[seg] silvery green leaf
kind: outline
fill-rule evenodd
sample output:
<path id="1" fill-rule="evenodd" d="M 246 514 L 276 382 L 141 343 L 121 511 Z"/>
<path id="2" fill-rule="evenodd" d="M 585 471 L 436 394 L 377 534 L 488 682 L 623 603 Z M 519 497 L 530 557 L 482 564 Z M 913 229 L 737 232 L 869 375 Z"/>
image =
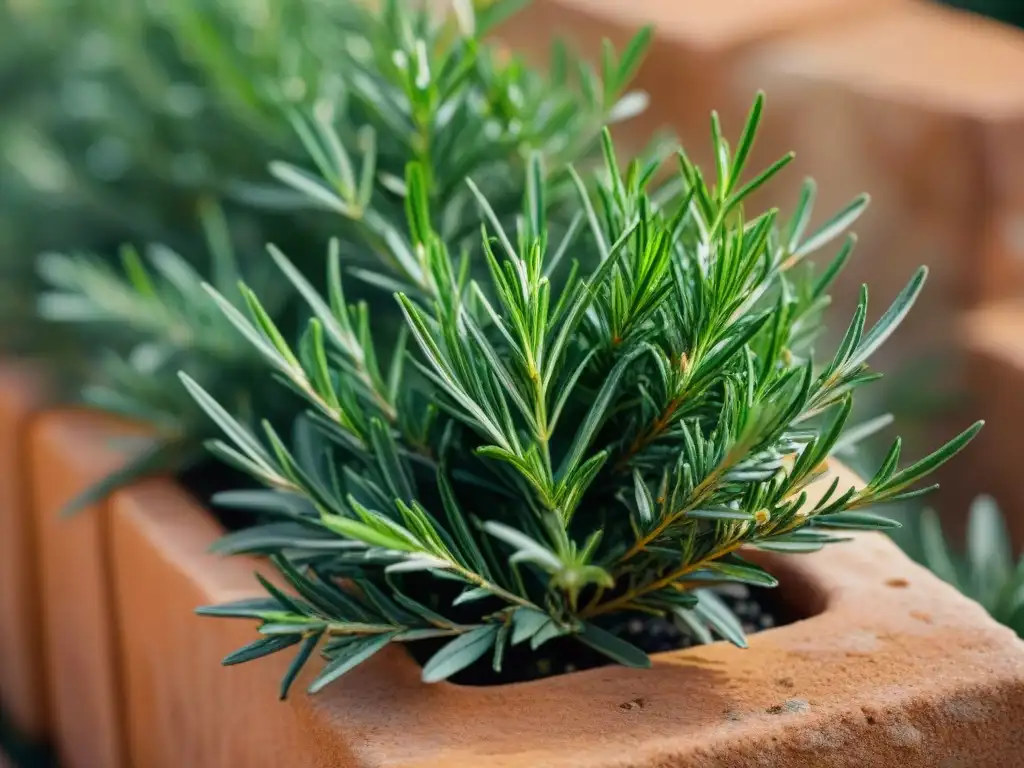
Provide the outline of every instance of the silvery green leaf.
<path id="1" fill-rule="evenodd" d="M 582 632 L 576 635 L 582 642 L 615 661 L 626 666 L 645 668 L 651 666 L 651 660 L 649 656 L 637 647 L 609 632 L 591 623 L 586 623 Z"/>
<path id="2" fill-rule="evenodd" d="M 793 252 L 799 258 L 813 253 L 844 233 L 859 217 L 866 208 L 870 200 L 869 195 L 861 195 L 823 224 L 813 233 Z"/>
<path id="3" fill-rule="evenodd" d="M 971 594 L 989 609 L 999 590 L 1009 579 L 1013 571 L 1013 556 L 1010 537 L 1000 512 L 993 499 L 987 496 L 979 496 L 972 502 L 968 519 L 966 546 L 969 569 Z"/>
<path id="4" fill-rule="evenodd" d="M 490 624 L 475 628 L 449 642 L 430 658 L 423 668 L 421 676 L 424 682 L 437 682 L 448 678 L 467 667 L 480 658 L 490 650 L 496 638 L 498 627 Z"/>
<path id="5" fill-rule="evenodd" d="M 533 562 L 551 572 L 556 572 L 562 568 L 562 562 L 551 550 L 525 534 L 502 523 L 494 521 L 489 521 L 482 524 L 484 531 L 510 545 L 516 550 L 515 555 L 518 559 Z"/>
<path id="6" fill-rule="evenodd" d="M 531 638 L 544 626 L 550 621 L 549 615 L 540 611 L 531 608 L 519 607 L 513 612 L 513 631 L 511 641 L 514 646 Z"/>
<path id="7" fill-rule="evenodd" d="M 644 112 L 648 107 L 650 101 L 650 97 L 646 92 L 640 91 L 631 91 L 618 100 L 609 112 L 608 117 L 608 123 L 613 124 L 629 120 Z"/>
<path id="8" fill-rule="evenodd" d="M 692 611 L 695 616 L 722 637 L 737 646 L 743 648 L 747 648 L 747 642 L 741 624 L 725 603 L 713 592 L 709 590 L 698 590 L 697 595 L 699 599 L 698 605 Z"/>

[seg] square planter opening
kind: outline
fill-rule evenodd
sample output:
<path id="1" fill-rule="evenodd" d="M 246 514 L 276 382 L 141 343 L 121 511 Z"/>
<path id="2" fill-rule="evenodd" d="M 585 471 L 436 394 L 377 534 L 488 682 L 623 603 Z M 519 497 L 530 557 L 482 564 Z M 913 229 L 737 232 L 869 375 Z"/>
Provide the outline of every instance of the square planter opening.
<path id="1" fill-rule="evenodd" d="M 722 642 L 654 656 L 653 669 L 639 670 L 609 666 L 522 683 L 486 687 L 420 683 L 420 666 L 400 648 L 386 650 L 315 697 L 296 692 L 283 704 L 271 701 L 288 660 L 277 656 L 231 669 L 218 669 L 218 658 L 254 638 L 250 623 L 217 621 L 194 616 L 193 607 L 254 595 L 250 574 L 263 566 L 245 558 L 220 559 L 206 552 L 221 532 L 211 516 L 171 483 L 153 482 L 118 493 L 112 504 L 118 602 L 124 637 L 128 721 L 133 762 L 138 765 L 229 764 L 267 767 L 284 758 L 294 765 L 413 766 L 572 766 L 850 766 L 879 765 L 895 759 L 910 767 L 1016 765 L 1020 755 L 1019 717 L 1024 708 L 1024 650 L 1020 641 L 977 606 L 912 562 L 881 534 L 858 534 L 853 541 L 813 555 L 757 555 L 761 564 L 781 577 L 788 599 L 821 611 L 810 618 L 752 635 L 746 651 Z"/>

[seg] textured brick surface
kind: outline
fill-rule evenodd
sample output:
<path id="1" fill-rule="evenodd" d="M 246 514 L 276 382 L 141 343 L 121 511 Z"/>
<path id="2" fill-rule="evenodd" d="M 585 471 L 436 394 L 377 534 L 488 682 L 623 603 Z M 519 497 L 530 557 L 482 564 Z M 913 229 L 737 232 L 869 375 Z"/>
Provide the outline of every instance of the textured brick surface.
<path id="1" fill-rule="evenodd" d="M 288 654 L 281 654 L 258 663 L 222 668 L 219 659 L 254 639 L 251 622 L 218 620 L 196 616 L 195 607 L 262 594 L 252 572 L 263 568 L 248 558 L 220 558 L 207 551 L 221 532 L 216 522 L 181 489 L 169 482 L 149 481 L 117 493 L 112 500 L 112 536 L 118 610 L 121 622 L 130 765 L 149 768 L 224 767 L 266 768 L 318 766 L 340 768 L 355 766 L 344 729 L 332 730 L 327 723 L 313 719 L 299 680 L 288 703 L 277 702 L 278 684 L 289 662 Z"/>
<path id="2" fill-rule="evenodd" d="M 486 688 L 420 684 L 418 666 L 401 649 L 388 649 L 311 700 L 297 687 L 288 704 L 274 702 L 278 678 L 288 660 L 278 657 L 230 669 L 216 669 L 218 657 L 256 636 L 251 624 L 193 617 L 192 606 L 251 595 L 252 560 L 219 560 L 206 552 L 219 531 L 209 516 L 172 485 L 149 483 L 120 493 L 113 502 L 113 539 L 126 659 L 133 762 L 150 768 L 209 765 L 429 768 L 660 768 L 690 766 L 805 768 L 899 765 L 906 768 L 1019 766 L 1024 705 L 1024 644 L 972 603 L 907 559 L 881 534 L 857 535 L 854 542 L 813 555 L 759 558 L 783 582 L 784 596 L 818 616 L 753 636 L 746 652 L 721 643 L 657 656 L 652 671 L 609 667 L 523 684 Z"/>
<path id="3" fill-rule="evenodd" d="M 987 422 L 971 451 L 950 470 L 956 472 L 955 482 L 975 493 L 985 492 L 994 496 L 1003 509 L 1016 551 L 1024 552 L 1024 491 L 1020 458 L 1023 446 L 1021 427 L 1024 423 L 1024 302 L 1007 301 L 989 304 L 960 317 L 957 338 L 968 356 L 968 407 Z"/>
<path id="4" fill-rule="evenodd" d="M 870 282 L 876 316 L 918 265 L 927 263 L 932 272 L 925 294 L 882 360 L 888 364 L 905 362 L 911 349 L 916 357 L 931 353 L 952 376 L 948 342 L 954 331 L 956 310 L 979 301 L 987 292 L 1022 289 L 1024 282 L 1013 285 L 1009 278 L 1022 272 L 1011 262 L 1020 249 L 1019 210 L 1024 155 L 1022 133 L 1014 129 L 1024 112 L 1024 33 L 929 3 L 899 3 L 844 24 L 819 27 L 764 47 L 746 60 L 738 75 L 737 90 L 764 87 L 769 101 L 764 149 L 797 151 L 796 172 L 789 175 L 789 186 L 775 187 L 768 202 L 790 205 L 802 174 L 814 175 L 822 192 L 822 216 L 862 190 L 873 195 L 873 206 L 856 228 L 861 240 L 853 262 L 836 289 L 838 314 L 848 318 L 861 283 Z"/>
<path id="5" fill-rule="evenodd" d="M 36 519 L 40 536 L 41 590 L 38 596 L 44 608 L 46 632 L 45 650 L 55 741 L 62 765 L 72 768 L 121 768 L 124 763 L 117 618 L 113 609 L 106 504 L 94 506 L 67 520 L 60 517 L 65 505 L 81 491 L 121 465 L 123 458 L 108 447 L 110 437 L 123 433 L 111 419 L 85 412 L 61 411 L 46 414 L 34 423 L 29 446 Z"/>
<path id="6" fill-rule="evenodd" d="M 30 493 L 26 479 L 27 470 L 26 441 L 30 418 L 45 396 L 45 388 L 40 377 L 24 366 L 8 363 L 0 366 L 0 534 L 0 681 L 0 707 L 18 731 L 27 738 L 38 741 L 47 735 L 47 705 L 44 669 L 42 616 L 38 596 L 37 532 L 29 504 Z"/>
<path id="7" fill-rule="evenodd" d="M 736 0 L 535 0 L 526 11 L 513 19 L 500 33 L 512 46 L 525 51 L 544 51 L 554 37 L 565 37 L 596 62 L 601 39 L 606 37 L 620 46 L 643 25 L 655 25 L 654 44 L 635 84 L 652 95 L 652 104 L 646 116 L 631 123 L 624 136 L 639 141 L 657 128 L 669 127 L 678 133 L 695 159 L 708 157 L 710 110 L 719 109 L 725 123 L 737 133 L 755 89 L 736 90 L 733 72 L 738 62 L 760 43 L 809 27 L 838 24 L 905 0 L 773 0 L 766 2 Z"/>

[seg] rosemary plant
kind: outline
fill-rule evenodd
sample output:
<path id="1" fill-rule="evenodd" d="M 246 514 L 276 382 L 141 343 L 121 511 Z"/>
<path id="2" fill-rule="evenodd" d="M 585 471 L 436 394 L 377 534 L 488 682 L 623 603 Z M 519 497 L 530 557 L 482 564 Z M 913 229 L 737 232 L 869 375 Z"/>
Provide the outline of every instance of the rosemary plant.
<path id="1" fill-rule="evenodd" d="M 417 163 L 419 188 L 438 218 L 439 235 L 454 247 L 471 246 L 475 227 L 465 228 L 473 196 L 461 181 L 471 174 L 487 193 L 502 220 L 510 222 L 519 208 L 525 157 L 537 151 L 556 172 L 551 195 L 569 190 L 568 162 L 583 160 L 597 150 L 602 124 L 630 117 L 644 106 L 643 95 L 625 92 L 647 46 L 649 31 L 640 32 L 619 55 L 608 45 L 599 72 L 556 45 L 551 76 L 544 76 L 483 42 L 483 35 L 523 3 L 506 1 L 477 4 L 460 0 L 448 14 L 391 0 L 375 8 L 354 0 L 322 6 L 317 3 L 272 3 L 276 17 L 288 17 L 297 6 L 318 23 L 281 26 L 281 33 L 266 41 L 251 31 L 234 31 L 260 72 L 269 73 L 268 50 L 285 59 L 309 37 L 332 65 L 312 75 L 285 66 L 257 92 L 207 28 L 223 29 L 237 4 L 224 1 L 201 13 L 197 3 L 158 4 L 159 18 L 189 41 L 190 58 L 199 61 L 237 113 L 261 125 L 260 137 L 277 137 L 275 117 L 314 163 L 312 172 L 297 162 L 275 160 L 268 167 L 277 184 L 253 183 L 238 175 L 220 180 L 218 191 L 279 211 L 317 211 L 313 236 L 301 240 L 298 270 L 320 284 L 323 271 L 322 243 L 315 235 L 331 230 L 343 245 L 348 270 L 370 288 L 370 298 L 398 289 L 420 295 L 431 279 L 405 229 L 406 165 Z M 227 322 L 201 287 L 196 255 L 184 259 L 159 246 L 145 260 L 127 248 L 120 272 L 98 257 L 47 253 L 39 268 L 51 289 L 39 302 L 44 317 L 87 331 L 96 328 L 107 354 L 85 395 L 89 403 L 153 425 L 154 437 L 127 467 L 89 490 L 71 506 L 76 509 L 139 474 L 180 469 L 198 461 L 212 425 L 170 377 L 183 369 L 215 393 L 231 412 L 289 421 L 288 400 L 281 401 L 274 387 L 252 387 L 257 350 L 239 346 L 223 333 Z M 211 281 L 222 290 L 243 276 L 263 297 L 261 308 L 280 323 L 289 324 L 286 302 L 265 269 L 272 261 L 246 247 L 234 255 L 231 227 L 208 201 L 200 208 L 213 261 Z"/>
<path id="2" fill-rule="evenodd" d="M 743 547 L 802 553 L 842 540 L 842 530 L 884 528 L 892 524 L 867 508 L 921 494 L 915 483 L 962 448 L 981 426 L 975 425 L 931 455 L 901 470 L 899 439 L 863 488 L 841 487 L 837 478 L 823 497 L 810 504 L 804 489 L 827 470 L 832 453 L 871 430 L 847 426 L 855 390 L 877 377 L 866 362 L 908 313 L 926 277 L 922 268 L 874 327 L 866 328 L 867 289 L 836 353 L 817 365 L 810 349 L 830 285 L 851 253 L 855 240 L 848 236 L 822 274 L 815 274 L 807 258 L 839 238 L 867 204 L 862 197 L 809 233 L 814 184 L 806 184 L 793 218 L 781 227 L 775 211 L 749 217 L 743 201 L 784 166 L 789 157 L 744 180 L 763 102 L 758 98 L 734 150 L 712 119 L 715 166 L 712 182 L 679 151 L 677 178 L 656 186 L 657 160 L 630 162 L 622 173 L 609 134 L 603 134 L 604 167 L 585 178 L 569 168 L 584 224 L 555 237 L 549 219 L 549 175 L 539 152 L 529 155 L 522 212 L 511 230 L 473 179 L 466 183 L 475 200 L 485 272 L 476 279 L 465 249 L 454 249 L 441 235 L 443 218 L 429 192 L 430 170 L 414 160 L 405 173 L 407 236 L 422 278 L 415 293 L 396 293 L 406 325 L 396 342 L 379 350 L 367 312 L 346 302 L 338 245 L 329 252 L 327 291 L 322 294 L 279 252 L 274 258 L 313 314 L 298 344 L 290 344 L 246 287 L 247 316 L 213 290 L 225 314 L 307 408 L 290 441 L 267 422 L 253 432 L 186 375 L 186 387 L 225 433 L 211 450 L 267 487 L 219 495 L 220 503 L 263 513 L 263 523 L 224 538 L 221 552 L 269 554 L 291 589 L 286 591 L 261 578 L 267 597 L 201 609 L 205 615 L 259 620 L 261 637 L 224 660 L 233 665 L 294 647 L 297 652 L 282 685 L 282 696 L 317 649 L 328 659 L 309 691 L 320 689 L 393 643 L 443 642 L 422 668 L 424 681 L 441 681 L 479 662 L 500 670 L 512 646 L 526 644 L 538 655 L 555 639 L 574 638 L 617 663 L 647 667 L 649 657 L 615 632 L 623 617 L 656 614 L 745 645 L 740 626 L 706 586 L 731 582 L 773 587 L 775 578 L 742 557 Z"/>

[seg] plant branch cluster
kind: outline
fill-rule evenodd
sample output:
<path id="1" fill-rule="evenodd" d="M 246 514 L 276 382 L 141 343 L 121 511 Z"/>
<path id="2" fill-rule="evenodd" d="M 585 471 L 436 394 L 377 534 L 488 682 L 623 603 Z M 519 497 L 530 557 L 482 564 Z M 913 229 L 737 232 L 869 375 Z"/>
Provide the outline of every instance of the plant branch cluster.
<path id="1" fill-rule="evenodd" d="M 142 474 L 196 463 L 204 438 L 215 455 L 263 487 L 220 493 L 215 502 L 254 513 L 257 524 L 224 537 L 217 550 L 270 556 L 282 579 L 261 579 L 266 597 L 202 609 L 206 614 L 259 620 L 259 639 L 225 659 L 237 664 L 290 648 L 297 652 L 282 684 L 282 696 L 317 651 L 327 659 L 310 688 L 315 692 L 393 643 L 441 642 L 422 670 L 425 681 L 444 680 L 479 662 L 500 671 L 509 648 L 575 638 L 618 663 L 645 667 L 651 660 L 616 631 L 636 614 L 668 618 L 704 640 L 717 635 L 744 646 L 742 628 L 710 586 L 732 583 L 774 587 L 776 579 L 742 557 L 745 548 L 805 553 L 842 540 L 844 531 L 893 525 L 867 508 L 920 495 L 917 482 L 969 442 L 978 424 L 922 460 L 901 468 L 899 439 L 863 487 L 832 485 L 821 498 L 808 499 L 808 486 L 827 473 L 834 455 L 888 424 L 886 418 L 850 425 L 854 393 L 878 377 L 867 362 L 907 315 L 925 280 L 922 268 L 874 326 L 867 326 L 867 289 L 834 355 L 814 355 L 829 290 L 856 244 L 847 231 L 868 204 L 863 196 L 811 230 L 815 185 L 807 181 L 792 217 L 747 211 L 749 197 L 787 166 L 790 155 L 762 170 L 748 168 L 763 106 L 758 97 L 734 147 L 712 116 L 713 169 L 702 170 L 682 151 L 661 143 L 627 162 L 618 155 L 606 126 L 639 113 L 646 97 L 628 90 L 652 35 L 644 29 L 619 52 L 607 43 L 595 68 L 556 44 L 547 76 L 484 40 L 522 1 L 455 0 L 449 14 L 401 2 L 285 2 L 253 3 L 140 2 L 117 23 L 171 32 L 184 70 L 212 85 L 214 126 L 229 126 L 203 154 L 272 160 L 262 182 L 243 160 L 213 169 L 194 184 L 211 264 L 200 269 L 204 254 L 124 250 L 120 267 L 89 255 L 48 254 L 38 264 L 49 289 L 38 302 L 42 315 L 82 330 L 102 329 L 109 353 L 88 393 L 94 404 L 157 426 L 156 438 L 136 461 L 86 494 L 84 502 Z M 258 206 L 260 223 L 298 222 L 313 235 L 270 245 L 267 255 L 236 247 L 239 229 L 222 211 L 240 202 Z M 131 47 L 133 94 L 166 95 L 166 74 Z M 171 123 L 187 143 L 189 120 Z"/>
<path id="2" fill-rule="evenodd" d="M 277 277 L 278 250 L 270 246 L 271 257 L 233 243 L 240 233 L 213 200 L 220 196 L 260 208 L 270 222 L 313 216 L 312 237 L 287 239 L 299 254 L 294 269 L 320 291 L 325 285 L 320 233 L 331 232 L 366 300 L 357 305 L 341 339 L 361 388 L 369 388 L 391 422 L 397 417 L 373 357 L 364 357 L 369 306 L 396 289 L 424 296 L 436 290 L 419 251 L 406 230 L 406 165 L 415 163 L 439 227 L 452 246 L 474 248 L 475 226 L 465 227 L 473 196 L 461 181 L 472 174 L 506 221 L 518 211 L 525 158 L 538 151 L 559 171 L 562 189 L 568 188 L 567 163 L 592 154 L 606 121 L 628 118 L 644 105 L 643 96 L 626 92 L 650 35 L 642 31 L 619 56 L 609 46 L 598 71 L 555 46 L 553 75 L 543 75 L 481 40 L 521 2 L 456 3 L 454 11 L 440 14 L 392 0 L 373 10 L 356 1 L 327 5 L 311 1 L 268 3 L 272 19 L 252 19 L 245 3 L 141 3 L 117 23 L 171 30 L 187 64 L 205 74 L 216 97 L 208 109 L 226 111 L 212 136 L 229 136 L 256 157 L 269 158 L 270 183 L 251 180 L 252 171 L 226 164 L 198 203 L 207 252 L 176 254 L 163 245 L 150 246 L 141 257 L 127 246 L 118 265 L 105 255 L 48 253 L 37 264 L 47 290 L 39 300 L 39 313 L 49 321 L 66 324 L 104 350 L 83 393 L 88 403 L 156 426 L 157 440 L 124 470 L 98 484 L 71 505 L 75 510 L 141 474 L 181 470 L 203 459 L 202 442 L 215 434 L 209 421 L 173 379 L 179 369 L 201 382 L 233 413 L 288 423 L 296 411 L 254 373 L 262 363 L 256 347 L 240 345 L 224 315 L 201 287 L 203 274 L 240 309 L 258 299 L 267 320 L 291 329 L 297 321 L 296 308 Z M 163 95 L 166 74 L 140 65 L 133 73 L 141 99 Z M 243 278 L 255 294 L 238 298 L 232 286 Z M 298 379 L 291 384 L 312 392 L 309 382 Z M 228 128 L 237 124 L 260 138 Z M 394 343 L 396 317 L 386 342 Z M 212 158 L 222 151 L 208 146 Z"/>
<path id="3" fill-rule="evenodd" d="M 873 327 L 866 327 L 867 289 L 834 356 L 817 363 L 811 349 L 829 287 L 850 255 L 855 240 L 843 234 L 868 202 L 860 197 L 814 231 L 808 231 L 815 188 L 808 182 L 792 219 L 780 224 L 775 211 L 748 218 L 742 203 L 787 164 L 789 157 L 758 173 L 746 171 L 763 105 L 758 97 L 734 151 L 712 119 L 715 171 L 710 180 L 680 150 L 676 178 L 658 184 L 659 158 L 620 164 L 608 133 L 603 134 L 604 167 L 584 177 L 569 167 L 578 214 L 560 236 L 552 237 L 550 175 L 539 151 L 528 158 L 522 208 L 512 228 L 472 178 L 466 183 L 478 210 L 479 256 L 445 239 L 423 164 L 411 161 L 405 174 L 407 237 L 430 290 L 395 293 L 406 327 L 382 369 L 374 346 L 373 322 L 345 303 L 339 248 L 330 251 L 326 299 L 279 252 L 274 258 L 312 311 L 307 330 L 296 345 L 290 344 L 247 289 L 248 317 L 217 296 L 233 323 L 310 409 L 289 443 L 267 422 L 258 434 L 233 418 L 188 377 L 184 381 L 228 437 L 211 445 L 216 454 L 262 480 L 269 490 L 226 494 L 220 502 L 261 511 L 267 522 L 224 539 L 220 551 L 271 554 L 297 598 L 269 586 L 269 598 L 207 609 L 210 614 L 260 619 L 263 637 L 227 660 L 230 664 L 301 645 L 282 692 L 320 644 L 329 662 L 311 687 L 315 691 L 391 643 L 451 637 L 423 668 L 427 682 L 447 678 L 486 656 L 498 671 L 509 646 L 528 642 L 535 651 L 557 637 L 572 636 L 618 662 L 645 667 L 650 659 L 615 633 L 615 621 L 637 613 L 668 617 L 704 637 L 711 630 L 739 645 L 746 644 L 737 621 L 707 587 L 731 582 L 774 587 L 775 578 L 740 556 L 744 547 L 805 553 L 842 540 L 842 531 L 894 525 L 864 508 L 919 495 L 913 484 L 969 442 L 978 424 L 927 457 L 901 470 L 899 439 L 865 486 L 845 488 L 836 477 L 824 496 L 809 502 L 806 487 L 827 472 L 832 455 L 886 422 L 848 427 L 854 392 L 876 378 L 866 361 L 904 319 L 925 281 L 922 268 Z M 839 251 L 819 275 L 807 258 L 835 242 Z"/>

